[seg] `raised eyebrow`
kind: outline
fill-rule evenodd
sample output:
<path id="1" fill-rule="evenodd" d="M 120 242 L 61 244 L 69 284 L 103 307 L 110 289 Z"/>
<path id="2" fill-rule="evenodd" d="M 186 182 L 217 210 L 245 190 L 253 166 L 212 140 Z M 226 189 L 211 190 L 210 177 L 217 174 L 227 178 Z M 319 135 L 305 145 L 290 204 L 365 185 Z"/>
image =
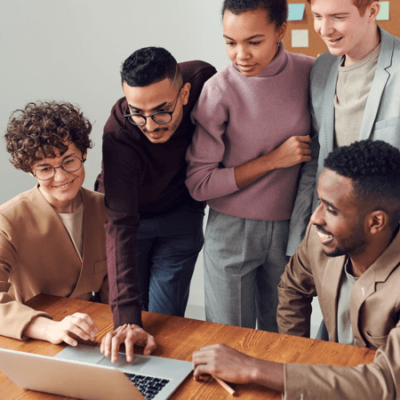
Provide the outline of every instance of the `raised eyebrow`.
<path id="1" fill-rule="evenodd" d="M 337 211 L 338 211 L 340 210 L 331 203 L 323 199 L 321 199 L 321 203 L 322 201 L 323 203 Z"/>

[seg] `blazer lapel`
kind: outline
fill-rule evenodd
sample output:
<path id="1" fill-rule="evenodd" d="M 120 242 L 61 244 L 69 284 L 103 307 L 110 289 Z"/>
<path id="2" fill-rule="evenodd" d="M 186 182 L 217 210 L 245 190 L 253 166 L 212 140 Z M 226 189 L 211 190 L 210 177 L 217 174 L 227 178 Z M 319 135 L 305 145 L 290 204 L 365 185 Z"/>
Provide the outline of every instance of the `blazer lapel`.
<path id="1" fill-rule="evenodd" d="M 344 266 L 345 256 L 330 258 L 327 263 L 325 268 L 322 285 L 322 293 L 318 294 L 319 299 L 324 318 L 324 320 L 329 336 L 329 341 L 337 341 L 337 299 L 340 280 Z"/>
<path id="2" fill-rule="evenodd" d="M 390 76 L 390 74 L 385 70 L 390 67 L 392 63 L 392 59 L 394 48 L 394 39 L 383 30 L 379 28 L 381 36 L 381 49 L 376 70 L 369 95 L 367 101 L 363 116 L 360 133 L 359 140 L 364 140 L 370 137 L 378 112 L 384 90 L 387 82 Z"/>
<path id="3" fill-rule="evenodd" d="M 363 304 L 376 290 L 376 283 L 381 282 L 385 282 L 389 276 L 399 263 L 399 256 L 398 250 L 400 246 L 400 233 L 398 233 L 389 246 L 384 252 L 367 270 L 358 280 L 354 286 L 350 300 L 350 311 L 351 323 L 355 340 L 355 345 L 362 346 L 367 346 L 362 333 L 359 330 L 359 326 L 363 326 L 360 320 L 360 311 Z"/>
<path id="4" fill-rule="evenodd" d="M 99 214 L 96 216 L 95 210 L 93 210 L 89 207 L 87 194 L 85 189 L 81 188 L 83 203 L 84 210 L 83 217 L 83 243 L 82 266 L 78 281 L 73 292 L 71 293 L 70 297 L 74 297 L 77 292 L 81 292 L 80 290 L 80 286 L 93 279 L 93 270 L 90 268 L 84 268 L 84 266 L 93 266 L 95 256 L 94 251 L 95 251 L 94 246 L 90 246 L 93 241 L 93 237 L 97 234 L 93 231 L 92 227 L 97 225 L 95 223 L 95 217 L 100 218 Z"/>
<path id="5" fill-rule="evenodd" d="M 336 87 L 338 75 L 338 69 L 341 58 L 337 56 L 337 60 L 331 65 L 331 69 L 325 87 L 323 100 L 324 104 L 323 110 L 323 117 L 321 122 L 321 126 L 319 134 L 320 151 L 325 152 L 324 154 L 320 153 L 319 160 L 320 165 L 318 166 L 319 174 L 323 168 L 322 162 L 333 149 L 334 133 L 334 98 L 336 91 Z"/>

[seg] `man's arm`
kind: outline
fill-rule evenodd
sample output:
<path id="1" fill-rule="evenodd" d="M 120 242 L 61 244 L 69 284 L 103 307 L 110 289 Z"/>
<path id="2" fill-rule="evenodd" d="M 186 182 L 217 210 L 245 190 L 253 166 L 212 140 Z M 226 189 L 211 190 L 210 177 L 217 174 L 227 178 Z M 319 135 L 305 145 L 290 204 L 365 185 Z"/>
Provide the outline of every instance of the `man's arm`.
<path id="1" fill-rule="evenodd" d="M 232 383 L 247 384 L 255 383 L 283 393 L 283 400 L 313 400 L 317 399 L 332 400 L 343 399 L 352 400 L 369 399 L 396 400 L 400 399 L 400 322 L 390 333 L 386 345 L 379 348 L 373 363 L 360 365 L 355 367 L 346 367 L 322 365 L 300 364 L 283 364 L 257 359 L 246 355 L 225 345 L 220 344 L 208 346 L 193 354 L 194 379 L 198 379 L 202 374 L 208 374 Z"/>
<path id="2" fill-rule="evenodd" d="M 194 379 L 198 379 L 203 374 L 208 374 L 232 383 L 244 384 L 255 383 L 272 389 L 281 392 L 284 390 L 284 373 L 283 364 L 262 360 L 248 356 L 223 344 L 217 344 L 215 345 L 207 346 L 200 349 L 200 351 L 193 353 L 193 358 Z"/>
<path id="3" fill-rule="evenodd" d="M 114 331 L 104 337 L 101 346 L 101 351 L 107 356 L 111 356 L 113 363 L 117 360 L 120 344 L 125 343 L 128 362 L 133 359 L 133 344 L 145 346 L 145 353 L 148 354 L 156 348 L 154 338 L 142 329 L 139 280 L 137 269 L 137 241 L 136 236 L 139 223 L 137 185 L 137 158 L 131 148 L 118 142 L 112 133 L 106 133 L 103 137 L 103 157 L 105 201 L 108 218 L 105 225 L 106 233 L 106 245 L 108 269 L 109 293 L 109 302 L 113 313 Z"/>
<path id="4" fill-rule="evenodd" d="M 363 399 L 396 400 L 400 399 L 400 322 L 390 332 L 386 344 L 378 349 L 373 364 L 362 364 L 355 367 L 344 367 L 320 365 L 290 364 L 285 364 L 285 391 L 284 400 L 296 400 L 302 397 L 305 400 L 317 399 L 332 400 L 342 399 L 355 400 Z"/>

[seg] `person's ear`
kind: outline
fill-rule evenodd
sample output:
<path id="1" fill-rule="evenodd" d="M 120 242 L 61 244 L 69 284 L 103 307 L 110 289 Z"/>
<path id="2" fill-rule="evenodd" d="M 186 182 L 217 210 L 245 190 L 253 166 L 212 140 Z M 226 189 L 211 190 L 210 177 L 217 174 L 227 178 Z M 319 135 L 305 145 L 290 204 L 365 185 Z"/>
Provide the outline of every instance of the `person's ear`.
<path id="1" fill-rule="evenodd" d="M 189 99 L 190 92 L 191 86 L 192 85 L 188 82 L 182 86 L 181 93 L 181 100 L 183 105 L 185 105 L 188 103 Z"/>
<path id="2" fill-rule="evenodd" d="M 278 43 L 283 40 L 283 39 L 285 36 L 287 28 L 287 24 L 285 21 L 277 30 L 277 41 Z"/>
<path id="3" fill-rule="evenodd" d="M 380 10 L 381 6 L 380 2 L 378 1 L 374 1 L 374 2 L 370 4 L 367 8 L 366 12 L 368 13 L 368 19 L 370 23 L 371 23 L 375 22 Z"/>
<path id="4" fill-rule="evenodd" d="M 374 235 L 380 232 L 389 225 L 389 217 L 387 213 L 381 210 L 378 210 L 371 213 L 367 216 L 367 222 L 368 230 L 370 234 Z"/>

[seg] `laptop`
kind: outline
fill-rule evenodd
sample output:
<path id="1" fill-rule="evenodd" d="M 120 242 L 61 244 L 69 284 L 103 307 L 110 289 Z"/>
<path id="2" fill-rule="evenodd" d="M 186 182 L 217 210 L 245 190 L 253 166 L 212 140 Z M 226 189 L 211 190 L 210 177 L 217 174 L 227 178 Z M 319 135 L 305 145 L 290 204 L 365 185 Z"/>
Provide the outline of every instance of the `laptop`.
<path id="1" fill-rule="evenodd" d="M 19 386 L 26 389 L 81 399 L 90 400 L 130 399 L 135 400 L 165 400 L 171 395 L 192 370 L 192 362 L 164 358 L 153 356 L 135 355 L 133 362 L 127 364 L 124 352 L 119 354 L 118 361 L 114 364 L 100 352 L 100 347 L 79 345 L 75 347 L 67 347 L 55 356 L 51 357 L 4 349 L 0 349 L 0 370 Z"/>

